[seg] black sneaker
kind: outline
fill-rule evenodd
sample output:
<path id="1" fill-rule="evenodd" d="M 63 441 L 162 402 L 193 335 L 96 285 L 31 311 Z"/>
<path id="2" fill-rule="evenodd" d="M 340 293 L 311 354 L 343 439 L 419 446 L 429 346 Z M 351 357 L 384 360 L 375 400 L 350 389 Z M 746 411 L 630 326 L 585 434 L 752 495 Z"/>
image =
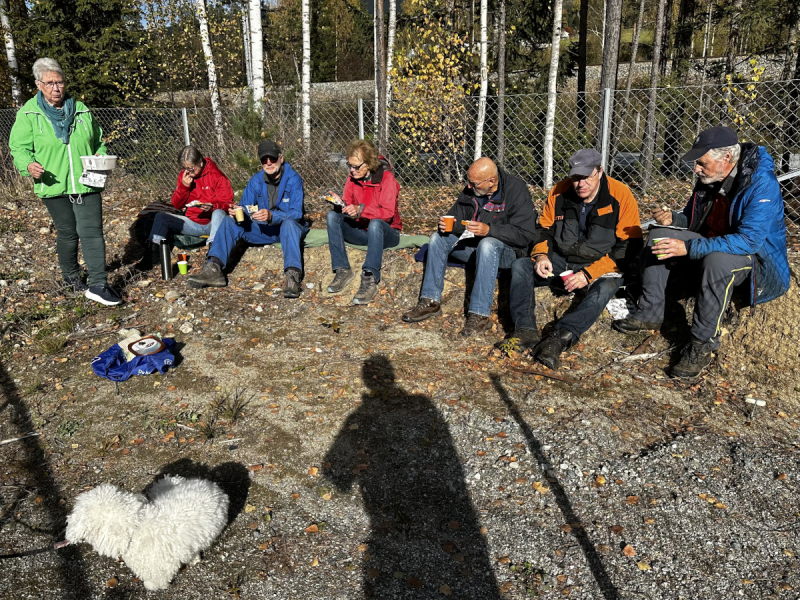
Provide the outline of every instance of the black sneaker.
<path id="1" fill-rule="evenodd" d="M 80 277 L 65 277 L 64 280 L 65 291 L 72 293 L 83 293 L 90 288 Z"/>
<path id="2" fill-rule="evenodd" d="M 638 333 L 642 331 L 658 331 L 663 323 L 659 322 L 646 322 L 629 316 L 628 318 L 616 320 L 612 322 L 612 328 L 620 332 L 627 334 L 631 334 Z"/>
<path id="3" fill-rule="evenodd" d="M 89 286 L 85 293 L 85 297 L 89 299 L 107 306 L 115 306 L 121 304 L 123 300 L 112 287 L 107 284 Z"/>
<path id="4" fill-rule="evenodd" d="M 331 283 L 327 288 L 328 293 L 333 294 L 339 294 L 353 278 L 354 274 L 350 268 L 340 268 L 335 271 L 335 276 Z"/>
<path id="5" fill-rule="evenodd" d="M 378 285 L 373 274 L 370 272 L 364 271 L 361 276 L 361 282 L 358 290 L 353 298 L 352 303 L 356 305 L 364 305 L 368 304 L 373 300 L 377 293 Z"/>
<path id="6" fill-rule="evenodd" d="M 712 351 L 710 343 L 693 340 L 684 348 L 680 361 L 672 368 L 671 373 L 672 377 L 679 378 L 692 378 L 696 377 L 701 373 L 703 369 L 709 365 L 712 359 Z"/>
<path id="7" fill-rule="evenodd" d="M 298 269 L 290 268 L 285 271 L 284 298 L 297 298 L 300 296 L 301 282 L 301 273 Z"/>

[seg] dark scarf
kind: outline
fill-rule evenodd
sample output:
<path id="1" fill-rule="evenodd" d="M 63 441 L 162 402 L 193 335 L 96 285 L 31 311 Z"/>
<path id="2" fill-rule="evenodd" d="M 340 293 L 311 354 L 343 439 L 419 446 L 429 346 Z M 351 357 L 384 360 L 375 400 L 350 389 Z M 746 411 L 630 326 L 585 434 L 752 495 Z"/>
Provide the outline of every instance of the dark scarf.
<path id="1" fill-rule="evenodd" d="M 48 118 L 53 126 L 56 137 L 61 140 L 63 144 L 68 144 L 72 125 L 75 115 L 75 101 L 71 96 L 66 98 L 62 108 L 57 108 L 49 104 L 45 99 L 41 91 L 39 91 L 36 96 L 38 106 Z"/>

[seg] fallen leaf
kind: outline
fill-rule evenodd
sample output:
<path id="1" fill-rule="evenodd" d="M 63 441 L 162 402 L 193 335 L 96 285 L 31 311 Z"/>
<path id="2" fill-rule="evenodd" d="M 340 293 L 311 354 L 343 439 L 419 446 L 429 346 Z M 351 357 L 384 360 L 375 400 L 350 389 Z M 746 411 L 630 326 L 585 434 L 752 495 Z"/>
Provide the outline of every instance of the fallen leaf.
<path id="1" fill-rule="evenodd" d="M 550 490 L 550 488 L 543 485 L 541 482 L 537 481 L 532 484 L 532 486 L 538 493 L 543 495 L 548 493 Z"/>
<path id="2" fill-rule="evenodd" d="M 460 523 L 457 521 L 454 520 L 449 522 L 449 528 L 453 530 L 458 530 L 460 527 Z"/>
<path id="3" fill-rule="evenodd" d="M 507 593 L 511 590 L 513 586 L 513 582 L 506 582 L 500 586 L 500 589 L 501 593 Z"/>
<path id="4" fill-rule="evenodd" d="M 610 526 L 610 530 L 613 534 L 617 535 L 621 535 L 621 533 L 626 529 L 620 525 L 616 525 L 611 527 Z"/>
<path id="5" fill-rule="evenodd" d="M 255 505 L 247 504 L 245 508 L 245 513 L 250 513 L 255 511 L 256 509 Z"/>
<path id="6" fill-rule="evenodd" d="M 409 588 L 418 588 L 422 587 L 422 583 L 419 579 L 409 576 L 406 581 Z"/>
<path id="7" fill-rule="evenodd" d="M 303 530 L 307 533 L 317 533 L 319 530 L 317 524 L 313 524 Z"/>
<path id="8" fill-rule="evenodd" d="M 318 468 L 313 466 L 309 468 L 308 473 L 310 476 L 315 477 L 318 475 Z"/>
<path id="9" fill-rule="evenodd" d="M 630 545 L 626 545 L 623 549 L 623 554 L 628 557 L 632 557 L 636 555 L 636 552 L 634 548 Z"/>
<path id="10" fill-rule="evenodd" d="M 117 578 L 113 577 L 107 581 L 106 586 L 108 588 L 112 588 L 117 586 L 119 582 Z"/>
<path id="11" fill-rule="evenodd" d="M 626 501 L 629 505 L 633 505 L 639 502 L 639 497 L 634 495 L 630 495 L 632 496 L 627 496 Z"/>
<path id="12" fill-rule="evenodd" d="M 447 585 L 445 584 L 440 587 L 439 590 L 441 594 L 448 596 L 452 594 L 451 588 Z"/>
<path id="13" fill-rule="evenodd" d="M 507 556 L 503 556 L 499 558 L 498 557 L 497 561 L 502 564 L 507 564 L 511 562 L 509 557 Z"/>
<path id="14" fill-rule="evenodd" d="M 378 569 L 374 568 L 371 568 L 367 569 L 367 576 L 374 579 L 378 577 L 380 573 Z"/>
<path id="15" fill-rule="evenodd" d="M 318 558 L 314 557 L 311 563 L 311 566 L 314 567 L 318 566 L 319 564 Z"/>
<path id="16" fill-rule="evenodd" d="M 366 551 L 368 547 L 367 544 L 365 544 L 361 543 L 363 544 L 359 544 L 358 549 L 360 552 L 364 552 Z"/>
<path id="17" fill-rule="evenodd" d="M 638 568 L 643 571 L 649 570 L 651 569 L 650 565 L 643 561 L 639 561 L 637 564 Z"/>

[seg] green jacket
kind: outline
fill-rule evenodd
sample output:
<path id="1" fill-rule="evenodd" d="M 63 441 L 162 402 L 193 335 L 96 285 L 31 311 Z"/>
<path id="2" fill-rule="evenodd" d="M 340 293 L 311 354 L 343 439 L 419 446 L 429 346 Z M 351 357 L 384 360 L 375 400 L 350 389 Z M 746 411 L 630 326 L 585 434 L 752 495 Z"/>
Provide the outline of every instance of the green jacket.
<path id="1" fill-rule="evenodd" d="M 47 198 L 70 194 L 85 194 L 98 192 L 100 189 L 82 185 L 78 181 L 83 171 L 80 157 L 97 154 L 106 156 L 107 150 L 102 139 L 102 130 L 84 104 L 76 99 L 75 104 L 76 112 L 71 132 L 69 144 L 63 144 L 56 136 L 50 121 L 40 109 L 34 96 L 17 112 L 15 122 L 11 130 L 9 145 L 14 161 L 15 166 L 23 176 L 29 177 L 28 165 L 33 162 L 38 162 L 45 170 L 41 178 L 34 180 L 34 192 L 41 198 Z"/>

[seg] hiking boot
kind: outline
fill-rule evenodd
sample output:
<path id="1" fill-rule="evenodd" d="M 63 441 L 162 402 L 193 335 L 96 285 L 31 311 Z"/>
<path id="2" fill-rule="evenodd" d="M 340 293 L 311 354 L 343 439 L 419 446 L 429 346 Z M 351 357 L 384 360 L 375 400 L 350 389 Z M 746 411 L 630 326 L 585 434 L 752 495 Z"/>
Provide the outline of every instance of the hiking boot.
<path id="1" fill-rule="evenodd" d="M 327 288 L 328 293 L 333 294 L 339 294 L 353 278 L 354 274 L 350 268 L 341 268 L 335 270 L 335 276 L 332 282 Z"/>
<path id="2" fill-rule="evenodd" d="M 538 330 L 523 329 L 523 330 L 514 331 L 510 337 L 518 340 L 517 348 L 520 352 L 533 349 L 541 340 L 541 337 Z"/>
<path id="3" fill-rule="evenodd" d="M 145 247 L 142 259 L 133 267 L 138 271 L 143 272 L 150 271 L 155 265 L 160 263 L 160 245 L 154 242 L 149 242 L 145 242 Z"/>
<path id="4" fill-rule="evenodd" d="M 84 283 L 80 276 L 76 277 L 65 277 L 63 281 L 65 287 L 65 291 L 70 293 L 74 293 L 78 294 L 86 292 L 89 288 L 86 283 Z"/>
<path id="5" fill-rule="evenodd" d="M 651 330 L 658 331 L 663 323 L 659 322 L 647 322 L 631 317 L 626 317 L 628 318 L 612 321 L 612 328 L 622 333 L 629 334 L 638 333 L 642 331 L 647 331 Z"/>
<path id="6" fill-rule="evenodd" d="M 710 343 L 693 340 L 684 348 L 681 360 L 671 369 L 671 376 L 677 378 L 692 378 L 696 377 L 701 373 L 703 369 L 709 365 L 712 359 L 712 349 Z"/>
<path id="7" fill-rule="evenodd" d="M 85 293 L 85 297 L 89 299 L 107 306 L 115 306 L 121 304 L 123 300 L 112 287 L 107 284 L 89 286 Z"/>
<path id="8" fill-rule="evenodd" d="M 215 287 L 226 287 L 226 280 L 220 265 L 211 260 L 207 260 L 204 264 L 199 274 L 190 276 L 188 280 L 189 285 L 194 288 Z"/>
<path id="9" fill-rule="evenodd" d="M 412 309 L 402 315 L 402 321 L 410 323 L 419 322 L 431 317 L 441 315 L 442 312 L 440 303 L 427 298 L 420 298 L 416 306 Z"/>
<path id="10" fill-rule="evenodd" d="M 490 327 L 490 321 L 489 317 L 484 316 L 469 312 L 464 327 L 459 334 L 464 337 L 468 337 L 474 334 L 483 332 Z"/>
<path id="11" fill-rule="evenodd" d="M 372 301 L 377 294 L 378 284 L 375 279 L 375 276 L 370 272 L 364 271 L 361 276 L 361 282 L 358 290 L 353 298 L 352 303 L 356 305 L 365 305 Z"/>
<path id="12" fill-rule="evenodd" d="M 573 334 L 569 330 L 555 329 L 548 337 L 543 340 L 534 348 L 533 355 L 536 360 L 547 367 L 553 370 L 557 370 L 560 365 L 560 355 L 573 344 Z"/>
<path id="13" fill-rule="evenodd" d="M 285 281 L 283 293 L 285 298 L 297 298 L 300 296 L 301 286 L 301 270 L 294 268 L 288 268 L 285 272 Z"/>

